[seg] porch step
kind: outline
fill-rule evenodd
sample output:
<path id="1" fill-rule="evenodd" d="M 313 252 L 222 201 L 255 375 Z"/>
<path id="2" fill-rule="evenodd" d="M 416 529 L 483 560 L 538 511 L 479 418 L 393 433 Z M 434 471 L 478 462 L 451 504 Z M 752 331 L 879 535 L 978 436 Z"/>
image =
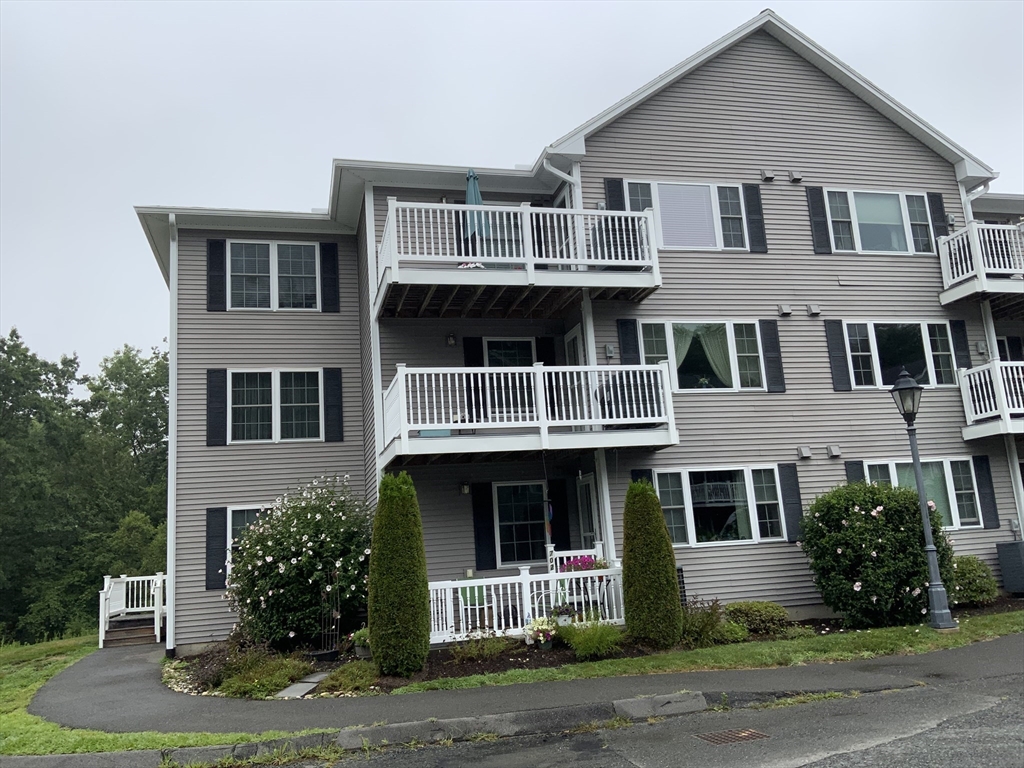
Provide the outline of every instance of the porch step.
<path id="1" fill-rule="evenodd" d="M 104 639 L 104 647 L 114 647 L 132 645 L 150 644 L 157 642 L 154 631 L 152 614 L 148 615 L 143 614 L 129 617 L 122 617 L 112 618 Z"/>
<path id="2" fill-rule="evenodd" d="M 110 630 L 117 629 L 123 629 L 144 626 L 152 628 L 153 624 L 153 613 L 147 614 L 137 614 L 129 616 L 111 617 L 109 623 Z"/>

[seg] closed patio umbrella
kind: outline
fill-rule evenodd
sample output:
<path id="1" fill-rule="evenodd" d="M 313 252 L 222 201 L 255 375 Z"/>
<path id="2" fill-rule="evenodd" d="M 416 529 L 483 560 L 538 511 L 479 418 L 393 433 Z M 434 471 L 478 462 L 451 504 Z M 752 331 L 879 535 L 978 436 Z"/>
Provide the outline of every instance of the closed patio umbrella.
<path id="1" fill-rule="evenodd" d="M 478 240 L 490 238 L 489 224 L 485 213 L 478 211 L 471 211 L 466 214 L 465 240 L 469 241 L 470 248 L 469 252 L 473 254 L 481 253 Z M 479 179 L 474 169 L 468 169 L 467 177 L 466 204 L 475 206 L 484 205 L 479 186 Z"/>

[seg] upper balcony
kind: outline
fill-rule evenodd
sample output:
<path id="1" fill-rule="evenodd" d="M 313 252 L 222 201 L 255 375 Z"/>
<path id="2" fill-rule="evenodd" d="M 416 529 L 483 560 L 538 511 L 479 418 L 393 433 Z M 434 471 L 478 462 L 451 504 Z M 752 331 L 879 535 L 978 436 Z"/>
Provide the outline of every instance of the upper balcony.
<path id="1" fill-rule="evenodd" d="M 538 363 L 531 367 L 437 368 L 409 368 L 398 364 L 397 374 L 383 396 L 384 440 L 384 465 L 399 457 L 426 456 L 430 462 L 443 454 L 458 461 L 460 455 L 517 451 L 572 450 L 634 446 L 664 447 L 678 442 L 667 363 L 656 365 L 555 367 Z"/>
<path id="2" fill-rule="evenodd" d="M 585 287 L 591 289 L 592 298 L 642 300 L 660 285 L 652 212 L 580 210 L 518 206 L 406 203 L 390 197 L 377 263 L 378 291 L 375 309 L 378 317 L 548 317 L 575 299 Z"/>
<path id="3" fill-rule="evenodd" d="M 974 439 L 1003 434 L 1024 434 L 1024 362 L 1015 362 L 994 361 L 978 367 L 959 371 L 963 401 L 968 425 L 963 430 L 964 439 Z"/>
<path id="4" fill-rule="evenodd" d="M 945 305 L 964 298 L 998 298 L 1003 302 L 1024 303 L 1024 235 L 1017 225 L 993 225 L 970 221 L 966 228 L 957 231 L 948 237 L 938 238 L 944 289 L 940 295 L 940 303 Z"/>

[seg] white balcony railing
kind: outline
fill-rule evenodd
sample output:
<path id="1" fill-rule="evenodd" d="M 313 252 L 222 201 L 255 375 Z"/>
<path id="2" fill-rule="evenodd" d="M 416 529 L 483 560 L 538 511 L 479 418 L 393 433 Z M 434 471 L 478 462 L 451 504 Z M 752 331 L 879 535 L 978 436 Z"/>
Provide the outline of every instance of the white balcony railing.
<path id="1" fill-rule="evenodd" d="M 1024 362 L 1008 362 L 996 361 L 974 368 L 960 370 L 961 391 L 968 425 L 992 419 L 1002 419 L 1008 421 L 1012 418 L 1024 418 Z"/>
<path id="2" fill-rule="evenodd" d="M 1016 225 L 993 225 L 970 221 L 966 228 L 956 231 L 948 237 L 939 238 L 940 259 L 945 289 L 974 278 L 982 284 L 978 289 L 985 291 L 984 283 L 990 279 L 1008 279 L 1024 274 L 1024 235 Z M 1020 288 L 1024 292 L 1024 282 Z"/>
<path id="3" fill-rule="evenodd" d="M 99 647 L 103 648 L 106 632 L 110 627 L 110 621 L 112 617 L 153 612 L 154 632 L 157 643 L 160 638 L 162 618 L 166 613 L 165 592 L 166 577 L 161 571 L 154 575 L 131 577 L 124 575 L 114 578 L 104 575 L 104 587 L 99 593 Z"/>
<path id="4" fill-rule="evenodd" d="M 378 280 L 382 279 L 389 268 L 395 273 L 404 268 L 441 269 L 525 269 L 532 282 L 536 268 L 560 270 L 613 269 L 625 272 L 658 272 L 652 211 L 639 212 L 534 208 L 527 203 L 519 206 L 466 205 L 400 202 L 390 197 L 382 239 L 378 251 Z M 392 282 L 401 282 L 397 274 L 392 274 Z"/>
<path id="5" fill-rule="evenodd" d="M 670 399 L 670 379 L 667 365 L 554 367 L 537 364 L 531 367 L 479 368 L 408 368 L 399 364 L 397 374 L 383 396 L 385 445 L 396 439 L 403 454 L 409 453 L 409 439 L 472 434 L 531 433 L 540 437 L 538 448 L 549 448 L 551 435 L 589 428 L 623 430 L 663 426 L 675 433 L 674 415 Z"/>

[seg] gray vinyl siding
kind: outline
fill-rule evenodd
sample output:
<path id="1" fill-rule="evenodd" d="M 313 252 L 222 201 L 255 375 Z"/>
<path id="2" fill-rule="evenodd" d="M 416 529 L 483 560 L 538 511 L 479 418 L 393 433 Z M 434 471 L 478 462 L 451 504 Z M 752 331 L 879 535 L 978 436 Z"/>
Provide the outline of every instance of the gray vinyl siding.
<path id="1" fill-rule="evenodd" d="M 324 474 L 349 474 L 351 487 L 362 490 L 364 482 L 363 422 L 360 370 L 359 299 L 356 281 L 356 238 L 339 237 L 340 314 L 312 312 L 295 313 L 246 311 L 206 312 L 206 238 L 255 237 L 252 233 L 182 231 L 179 238 L 178 347 L 178 458 L 176 478 L 176 645 L 186 645 L 224 639 L 235 621 L 221 590 L 205 590 L 205 510 L 209 507 L 270 503 L 285 490 Z M 206 446 L 206 372 L 207 368 L 238 368 L 341 367 L 343 372 L 344 414 L 344 442 Z M 315 239 L 259 232 L 257 239 L 311 240 Z"/>
<path id="2" fill-rule="evenodd" d="M 360 357 L 360 376 L 363 412 L 364 460 L 365 495 L 368 503 L 375 504 L 377 493 L 375 432 L 376 406 L 374 383 L 371 333 L 372 329 L 372 315 L 367 270 L 367 265 L 372 262 L 367 251 L 366 220 L 364 210 L 360 216 L 357 232 L 357 274 L 360 312 L 359 317 L 359 327 L 360 349 L 364 352 Z"/>
<path id="3" fill-rule="evenodd" d="M 596 347 L 612 344 L 619 364 L 616 319 L 778 319 L 787 392 L 682 392 L 673 396 L 681 444 L 656 452 L 608 451 L 609 483 L 617 545 L 621 554 L 621 512 L 631 469 L 796 463 L 798 446 L 810 445 L 814 458 L 797 463 L 804 507 L 817 495 L 845 481 L 844 460 L 896 459 L 910 455 L 905 431 L 887 390 L 833 392 L 823 319 L 965 320 L 977 365 L 976 342 L 984 338 L 979 307 L 968 302 L 948 311 L 938 304 L 942 273 L 936 256 L 814 255 L 804 186 L 808 185 L 942 192 L 947 212 L 964 221 L 953 167 L 767 34 L 758 32 L 587 139 L 587 155 L 581 160 L 586 208 L 604 200 L 603 178 L 759 182 L 759 168 L 774 169 L 777 182 L 761 185 L 769 254 L 660 251 L 663 286 L 640 304 L 594 302 Z M 724 600 L 773 599 L 791 607 L 820 604 L 802 553 L 793 543 L 766 543 L 677 548 L 677 560 L 684 569 L 688 594 Z M 1002 440 L 963 442 L 964 411 L 958 387 L 926 390 L 918 426 L 922 455 L 934 458 L 988 453 L 1003 526 L 997 530 L 956 531 L 953 535 L 957 552 L 976 554 L 997 569 L 994 542 L 1012 538 L 1008 522 L 1016 513 Z M 804 184 L 789 184 L 785 170 L 802 170 Z M 828 444 L 840 445 L 842 458 L 827 459 Z M 791 304 L 792 317 L 778 317 L 778 304 Z M 808 317 L 807 304 L 819 304 L 821 317 Z"/>

